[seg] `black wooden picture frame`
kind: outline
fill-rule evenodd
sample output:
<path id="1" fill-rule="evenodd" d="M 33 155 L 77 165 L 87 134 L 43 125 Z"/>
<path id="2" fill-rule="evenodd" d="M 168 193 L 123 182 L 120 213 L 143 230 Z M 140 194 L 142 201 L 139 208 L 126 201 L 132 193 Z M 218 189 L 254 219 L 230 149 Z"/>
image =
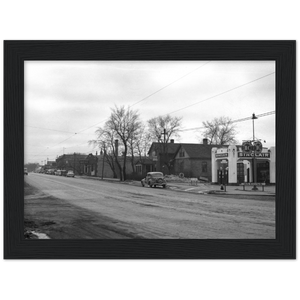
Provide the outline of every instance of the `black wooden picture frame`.
<path id="1" fill-rule="evenodd" d="M 296 257 L 296 41 L 291 41 L 4 41 L 4 258 L 9 259 L 292 259 Z M 181 239 L 166 240 L 162 239 L 102 240 L 25 240 L 23 235 L 24 223 L 24 180 L 22 170 L 24 166 L 24 63 L 28 60 L 191 60 L 271 60 L 276 62 L 276 200 L 276 239 L 213 239 L 201 240 Z"/>

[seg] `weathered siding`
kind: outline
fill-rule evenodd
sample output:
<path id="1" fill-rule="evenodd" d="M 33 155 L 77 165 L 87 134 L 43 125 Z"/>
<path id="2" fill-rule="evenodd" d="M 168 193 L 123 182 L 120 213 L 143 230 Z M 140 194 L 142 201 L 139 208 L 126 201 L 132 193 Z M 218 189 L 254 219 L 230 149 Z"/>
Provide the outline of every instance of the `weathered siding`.
<path id="1" fill-rule="evenodd" d="M 211 161 L 207 159 L 197 159 L 183 158 L 179 158 L 181 159 L 176 159 L 174 165 L 174 172 L 177 176 L 179 173 L 183 173 L 185 177 L 205 177 L 209 179 L 207 180 L 211 180 Z M 207 172 L 203 172 L 202 163 L 206 161 L 207 168 Z"/>

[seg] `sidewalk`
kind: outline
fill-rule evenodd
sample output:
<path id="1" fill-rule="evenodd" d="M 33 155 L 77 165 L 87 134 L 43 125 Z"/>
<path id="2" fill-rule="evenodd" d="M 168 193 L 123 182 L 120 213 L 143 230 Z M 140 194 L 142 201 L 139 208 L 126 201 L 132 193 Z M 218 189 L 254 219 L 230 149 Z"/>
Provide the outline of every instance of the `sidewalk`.
<path id="1" fill-rule="evenodd" d="M 198 185 L 191 185 L 188 183 L 172 182 L 168 182 L 168 188 L 179 191 L 184 192 L 194 193 L 201 194 L 210 194 L 233 195 L 244 195 L 267 196 L 275 196 L 276 192 L 276 186 L 265 186 L 263 192 L 261 186 L 258 186 L 258 190 L 254 191 L 252 190 L 253 186 L 246 186 L 244 191 L 242 186 L 226 186 L 226 192 L 220 188 L 220 185 L 214 185 L 207 183 L 198 183 Z M 134 181 L 132 180 L 123 182 L 118 178 L 103 178 L 103 182 L 104 181 L 115 183 L 125 184 L 129 184 L 137 186 L 141 186 L 140 181 Z M 78 178 L 102 181 L 102 177 L 81 176 L 77 175 L 75 176 Z"/>
<path id="2" fill-rule="evenodd" d="M 244 192 L 243 186 L 226 186 L 226 191 L 221 189 L 221 185 L 214 185 L 206 183 L 198 183 L 198 185 L 191 185 L 187 183 L 177 183 L 170 182 L 168 185 L 170 189 L 178 190 L 188 192 L 203 194 L 213 194 L 236 195 L 249 195 L 264 196 L 268 195 L 275 196 L 276 190 L 276 186 L 265 186 L 262 192 L 262 187 L 258 186 L 258 190 L 254 191 L 252 190 L 253 186 L 246 186 Z"/>
<path id="3" fill-rule="evenodd" d="M 117 183 L 121 183 L 126 184 L 130 183 L 129 181 L 123 182 L 119 180 L 121 179 L 117 178 L 103 178 L 103 179 L 100 177 L 95 177 L 83 175 L 76 175 L 75 178 L 87 179 L 91 180 L 106 181 Z"/>

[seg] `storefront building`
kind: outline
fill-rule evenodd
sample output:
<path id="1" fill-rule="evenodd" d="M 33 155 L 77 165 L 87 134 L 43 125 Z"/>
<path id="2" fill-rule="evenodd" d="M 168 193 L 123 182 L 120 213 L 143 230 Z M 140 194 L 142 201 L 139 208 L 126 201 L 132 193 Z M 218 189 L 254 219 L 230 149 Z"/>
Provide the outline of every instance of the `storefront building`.
<path id="1" fill-rule="evenodd" d="M 80 166 L 80 174 L 90 176 L 97 176 L 97 172 L 98 158 L 92 154 L 91 153 L 83 159 L 81 159 L 79 160 Z"/>
<path id="2" fill-rule="evenodd" d="M 212 183 L 238 184 L 254 182 L 253 178 L 257 178 L 256 179 L 257 183 L 267 183 L 276 184 L 276 156 L 275 147 L 269 147 L 271 149 L 263 148 L 260 154 L 248 153 L 243 152 L 241 146 L 231 145 L 225 148 L 212 148 L 211 162 L 212 166 Z M 256 170 L 256 177 L 254 175 L 254 170 Z"/>

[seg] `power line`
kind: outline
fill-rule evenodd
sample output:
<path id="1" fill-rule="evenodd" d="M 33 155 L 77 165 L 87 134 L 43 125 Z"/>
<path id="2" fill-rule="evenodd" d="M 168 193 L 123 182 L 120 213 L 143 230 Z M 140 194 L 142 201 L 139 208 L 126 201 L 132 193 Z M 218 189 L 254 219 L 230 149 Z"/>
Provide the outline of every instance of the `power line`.
<path id="1" fill-rule="evenodd" d="M 39 129 L 53 131 L 61 132 L 68 133 L 74 133 L 72 132 L 59 130 L 46 128 L 32 126 L 26 125 L 24 126 L 27 127 Z"/>
<path id="2" fill-rule="evenodd" d="M 77 134 L 73 134 L 73 135 L 64 140 L 53 146 L 49 147 L 48 147 L 38 154 L 37 154 L 33 156 L 37 156 L 43 153 L 47 150 L 53 148 L 62 143 L 68 140 L 74 136 L 75 135 Z"/>
<path id="3" fill-rule="evenodd" d="M 149 98 L 155 94 L 161 91 L 175 83 L 180 80 L 194 72 L 203 67 L 209 63 L 211 62 L 209 61 L 191 71 L 179 78 L 165 86 L 154 92 L 140 100 L 133 104 L 129 106 L 129 108 L 132 107 L 137 104 Z M 107 118 L 95 124 L 80 131 L 77 132 L 80 133 L 84 131 L 94 127 L 99 124 L 107 120 Z"/>
<path id="4" fill-rule="evenodd" d="M 271 112 L 264 113 L 262 114 L 256 115 L 256 117 L 262 117 L 270 115 L 275 114 L 275 111 L 271 111 Z M 245 118 L 232 121 L 232 123 L 235 123 L 244 121 L 252 119 L 252 117 L 247 117 Z"/>
<path id="5" fill-rule="evenodd" d="M 266 75 L 246 83 L 236 87 L 223 92 L 213 96 L 197 102 L 177 110 L 169 113 L 167 114 L 172 114 L 203 102 L 214 98 L 219 96 L 237 89 L 257 81 L 262 79 L 275 73 L 276 72 L 272 72 L 272 73 Z M 128 107 L 131 107 L 145 100 L 162 90 L 178 81 L 206 65 L 206 64 L 210 63 L 210 61 L 193 70 L 162 88 L 153 93 L 137 102 L 130 106 Z M 103 122 L 108 119 L 105 119 L 91 126 L 72 134 L 71 136 L 64 140 L 54 145 L 55 146 L 48 147 L 40 153 L 36 155 L 38 155 L 43 153 L 48 149 L 53 148 L 62 143 L 72 138 L 73 136 L 78 134 L 99 124 Z M 197 129 L 201 129 L 199 128 L 194 128 Z M 52 130 L 55 131 L 59 131 L 57 130 Z M 49 129 L 47 130 L 51 130 L 53 129 Z M 47 128 L 42 128 L 45 129 Z"/>
<path id="6" fill-rule="evenodd" d="M 78 134 L 79 132 L 76 133 L 76 132 L 65 131 L 54 129 L 39 127 L 32 126 L 26 125 L 24 126 L 27 127 L 34 128 L 38 129 L 52 131 L 67 133 Z"/>
<path id="7" fill-rule="evenodd" d="M 275 114 L 275 111 L 270 111 L 272 112 L 269 112 L 261 114 L 256 115 L 256 117 L 260 118 L 263 117 L 270 115 Z M 244 121 L 249 120 L 253 119 L 251 118 L 253 117 L 248 117 L 244 118 L 231 121 L 230 123 L 235 123 Z M 205 127 L 201 126 L 203 127 L 198 127 L 190 128 L 179 130 L 180 131 L 188 131 L 201 129 L 205 129 Z"/>
<path id="8" fill-rule="evenodd" d="M 192 104 L 177 110 L 176 110 L 164 115 L 172 114 L 176 112 L 180 111 L 198 104 L 212 99 L 222 95 L 230 92 L 237 89 L 252 83 L 262 79 L 273 74 L 275 74 L 275 72 L 273 72 L 271 73 L 266 75 L 251 81 L 236 87 L 225 91 L 221 93 L 215 95 L 200 101 L 196 102 Z"/>
<path id="9" fill-rule="evenodd" d="M 77 132 L 80 133 L 84 131 L 94 127 L 99 124 L 107 120 L 108 118 L 105 119 L 95 124 L 80 131 Z"/>
<path id="10" fill-rule="evenodd" d="M 161 88 L 153 93 L 142 99 L 130 106 L 128 107 L 131 107 L 147 99 L 153 95 L 157 93 L 175 83 L 185 77 L 189 75 L 199 69 L 203 67 L 209 63 L 211 62 L 209 61 L 204 64 L 200 66 L 186 74 L 172 82 L 162 88 Z M 94 127 L 99 124 L 107 120 L 107 118 L 93 125 L 83 129 L 79 131 L 63 141 L 51 147 L 52 148 L 58 145 L 71 138 L 75 135 L 83 132 L 84 131 Z M 46 151 L 45 149 L 44 151 Z"/>
<path id="11" fill-rule="evenodd" d="M 131 107 L 147 99 L 153 95 L 161 91 L 175 83 L 180 80 L 194 72 L 203 67 L 209 63 L 211 62 L 209 61 L 204 64 L 193 70 L 179 78 L 165 86 L 149 95 L 133 104 L 128 107 Z"/>

